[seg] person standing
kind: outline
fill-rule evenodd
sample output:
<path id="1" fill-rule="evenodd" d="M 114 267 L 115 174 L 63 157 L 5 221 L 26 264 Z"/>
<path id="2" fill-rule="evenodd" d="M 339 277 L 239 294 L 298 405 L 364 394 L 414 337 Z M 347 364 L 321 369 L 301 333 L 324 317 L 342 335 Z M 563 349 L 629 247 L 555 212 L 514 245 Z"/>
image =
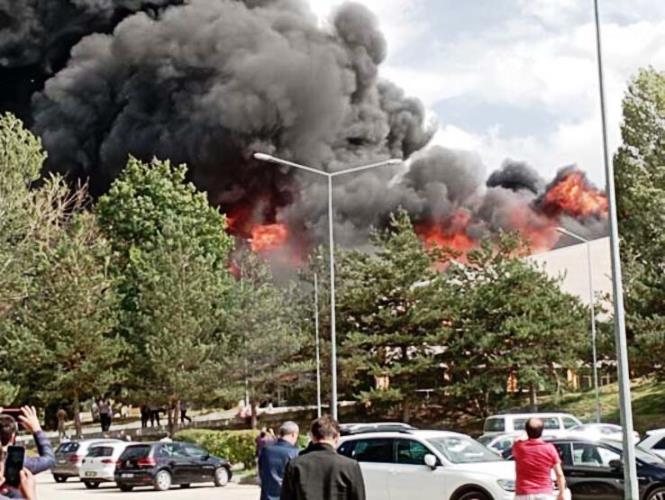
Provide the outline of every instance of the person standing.
<path id="1" fill-rule="evenodd" d="M 365 500 L 365 487 L 359 464 L 353 459 L 337 454 L 336 449 L 340 434 L 339 423 L 327 415 L 314 420 L 311 425 L 310 432 L 312 443 L 309 452 L 292 459 L 287 465 L 281 491 L 280 500 Z"/>
<path id="2" fill-rule="evenodd" d="M 516 441 L 512 448 L 512 453 L 516 467 L 516 493 L 515 500 L 554 500 L 554 495 L 551 474 L 554 469 L 558 490 L 557 500 L 564 500 L 566 496 L 566 484 L 559 455 L 553 444 L 545 442 L 541 438 L 544 426 L 543 420 L 537 418 L 531 418 L 526 422 L 525 429 L 529 439 Z"/>
<path id="3" fill-rule="evenodd" d="M 58 433 L 60 441 L 66 437 L 66 423 L 67 415 L 66 411 L 61 407 L 56 414 L 58 422 Z"/>
<path id="4" fill-rule="evenodd" d="M 52 469 L 55 465 L 55 456 L 50 441 L 42 429 L 38 419 L 36 411 L 34 407 L 25 406 L 21 408 L 21 414 L 18 418 L 24 427 L 32 433 L 38 454 L 38 456 L 26 456 L 24 460 L 24 468 L 28 470 L 33 474 L 37 474 Z M 18 432 L 18 426 L 16 421 L 12 416 L 4 414 L 0 414 L 0 445 L 4 451 L 7 447 L 16 443 L 16 439 Z"/>
<path id="5" fill-rule="evenodd" d="M 299 433 L 299 427 L 295 422 L 287 421 L 282 424 L 278 431 L 278 439 L 274 444 L 265 446 L 260 452 L 258 460 L 258 469 L 261 486 L 261 493 L 260 500 L 279 500 L 286 466 L 290 459 L 298 456 L 299 450 L 296 445 Z"/>
<path id="6" fill-rule="evenodd" d="M 188 406 L 187 402 L 179 401 L 179 406 L 180 420 L 182 425 L 185 425 L 185 420 L 186 422 L 191 424 L 192 420 L 191 417 L 187 416 Z"/>
<path id="7" fill-rule="evenodd" d="M 112 411 L 111 404 L 108 398 L 103 398 L 100 400 L 99 407 L 100 420 L 101 428 L 102 432 L 108 432 L 110 428 L 112 420 Z"/>

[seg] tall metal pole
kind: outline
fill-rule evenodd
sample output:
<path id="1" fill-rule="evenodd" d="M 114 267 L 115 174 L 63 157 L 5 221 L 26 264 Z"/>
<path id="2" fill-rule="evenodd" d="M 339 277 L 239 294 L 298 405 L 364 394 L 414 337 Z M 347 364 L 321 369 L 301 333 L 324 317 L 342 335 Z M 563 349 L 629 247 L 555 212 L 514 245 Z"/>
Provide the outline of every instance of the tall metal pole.
<path id="1" fill-rule="evenodd" d="M 314 272 L 314 294 L 315 316 L 315 340 L 316 362 L 316 376 L 317 398 L 317 418 L 320 418 L 322 414 L 321 391 L 321 381 L 320 358 L 319 316 L 318 291 L 318 274 Z"/>
<path id="2" fill-rule="evenodd" d="M 601 109 L 603 148 L 603 154 L 607 187 L 606 188 L 608 200 L 613 284 L 614 316 L 618 369 L 620 412 L 623 436 L 624 497 L 628 500 L 639 500 L 639 496 L 635 456 L 635 438 L 633 432 L 633 423 L 631 401 L 630 378 L 625 327 L 624 308 L 619 244 L 618 221 L 616 207 L 616 197 L 613 166 L 610 161 L 607 128 L 600 21 L 598 0 L 594 0 L 594 6 L 600 103 Z"/>
<path id="3" fill-rule="evenodd" d="M 594 293 L 591 252 L 591 242 L 587 240 L 586 242 L 588 277 L 590 301 L 591 329 L 592 357 L 593 367 L 593 381 L 595 394 L 596 410 L 596 422 L 601 423 L 601 408 L 599 390 L 599 386 L 597 362 L 597 341 L 595 315 Z"/>
<path id="4" fill-rule="evenodd" d="M 330 269 L 329 273 L 330 277 L 330 302 L 331 312 L 330 316 L 331 328 L 331 415 L 333 419 L 338 420 L 337 381 L 337 367 L 336 344 L 336 306 L 335 302 L 336 298 L 335 291 L 335 270 L 334 251 L 333 208 L 332 175 L 327 175 L 328 185 L 328 208 L 329 230 L 329 263 Z"/>

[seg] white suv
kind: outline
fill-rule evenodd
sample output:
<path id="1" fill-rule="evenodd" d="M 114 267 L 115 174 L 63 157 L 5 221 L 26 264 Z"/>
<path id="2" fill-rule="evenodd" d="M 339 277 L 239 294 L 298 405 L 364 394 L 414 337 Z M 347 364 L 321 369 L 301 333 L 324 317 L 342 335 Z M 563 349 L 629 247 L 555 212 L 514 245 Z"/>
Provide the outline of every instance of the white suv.
<path id="1" fill-rule="evenodd" d="M 363 476 L 368 500 L 411 500 L 415 497 L 432 500 L 512 500 L 514 496 L 515 474 L 514 463 L 502 459 L 467 435 L 443 431 L 410 430 L 398 432 L 375 432 L 344 437 L 340 441 L 337 452 L 359 462 Z"/>
<path id="2" fill-rule="evenodd" d="M 582 425 L 581 421 L 572 415 L 564 413 L 524 413 L 522 414 L 506 414 L 490 416 L 485 421 L 483 431 L 483 436 L 490 436 L 508 433 L 521 432 L 525 430 L 525 425 L 529 418 L 539 418 L 543 420 L 544 424 L 543 436 L 560 437 L 564 437 L 572 428 Z"/>

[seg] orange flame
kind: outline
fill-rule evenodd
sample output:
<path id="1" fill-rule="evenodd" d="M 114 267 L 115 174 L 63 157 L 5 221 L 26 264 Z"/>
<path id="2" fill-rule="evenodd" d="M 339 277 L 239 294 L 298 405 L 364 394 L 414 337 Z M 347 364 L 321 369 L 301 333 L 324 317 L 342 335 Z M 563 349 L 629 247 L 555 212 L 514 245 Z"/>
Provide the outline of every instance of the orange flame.
<path id="1" fill-rule="evenodd" d="M 471 218 L 470 213 L 464 210 L 458 210 L 452 216 L 441 223 L 437 224 L 427 223 L 420 223 L 413 226 L 416 232 L 426 247 L 431 248 L 435 247 L 451 249 L 464 255 L 470 250 L 477 246 L 477 242 L 467 235 L 466 230 Z"/>
<path id="2" fill-rule="evenodd" d="M 251 229 L 251 236 L 250 245 L 252 250 L 256 252 L 264 252 L 280 248 L 287 242 L 289 234 L 287 226 L 283 224 L 275 223 L 277 224 L 257 225 Z"/>
<path id="3" fill-rule="evenodd" d="M 544 212 L 554 215 L 562 213 L 573 217 L 606 216 L 608 208 L 608 201 L 605 194 L 590 184 L 582 172 L 578 171 L 572 171 L 550 189 L 545 195 L 543 202 Z"/>

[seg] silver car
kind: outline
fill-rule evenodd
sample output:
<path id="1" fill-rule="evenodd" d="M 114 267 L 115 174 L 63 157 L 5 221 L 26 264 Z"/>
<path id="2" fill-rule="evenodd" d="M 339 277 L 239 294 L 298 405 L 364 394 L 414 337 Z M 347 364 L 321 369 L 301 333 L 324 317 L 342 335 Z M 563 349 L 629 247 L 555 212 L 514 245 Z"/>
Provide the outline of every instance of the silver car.
<path id="1" fill-rule="evenodd" d="M 61 443 L 55 452 L 55 466 L 52 471 L 53 476 L 55 481 L 59 483 L 65 482 L 69 477 L 79 477 L 79 472 L 81 464 L 89 449 L 93 445 L 108 443 L 117 443 L 122 441 L 114 439 L 89 439 L 78 441 L 68 441 Z"/>

